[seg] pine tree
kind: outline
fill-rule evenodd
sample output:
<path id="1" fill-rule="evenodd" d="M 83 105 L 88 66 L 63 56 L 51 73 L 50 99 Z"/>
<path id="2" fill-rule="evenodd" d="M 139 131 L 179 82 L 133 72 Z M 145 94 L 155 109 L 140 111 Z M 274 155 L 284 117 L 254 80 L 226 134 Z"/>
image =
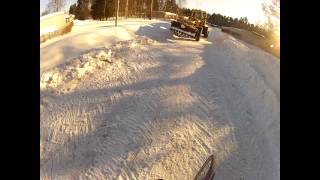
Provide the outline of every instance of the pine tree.
<path id="1" fill-rule="evenodd" d="M 89 3 L 90 5 L 90 0 L 78 0 L 77 4 L 76 13 L 75 12 L 76 19 L 82 20 L 87 19 L 89 18 L 91 14 L 90 15 Z"/>
<path id="2" fill-rule="evenodd" d="M 153 3 L 153 11 L 159 11 L 159 4 L 158 0 L 154 0 Z"/>
<path id="3" fill-rule="evenodd" d="M 164 11 L 175 13 L 177 13 L 178 7 L 177 3 L 176 5 L 176 0 L 166 0 L 164 6 Z"/>
<path id="4" fill-rule="evenodd" d="M 100 19 L 105 18 L 105 13 L 106 15 L 105 11 L 108 11 L 106 7 L 107 0 L 94 0 L 96 1 L 92 4 L 91 9 L 91 14 L 94 20 L 95 19 Z"/>
<path id="5" fill-rule="evenodd" d="M 72 4 L 69 9 L 69 14 L 71 14 L 75 15 L 76 14 L 76 10 L 77 6 L 76 3 L 74 4 Z"/>

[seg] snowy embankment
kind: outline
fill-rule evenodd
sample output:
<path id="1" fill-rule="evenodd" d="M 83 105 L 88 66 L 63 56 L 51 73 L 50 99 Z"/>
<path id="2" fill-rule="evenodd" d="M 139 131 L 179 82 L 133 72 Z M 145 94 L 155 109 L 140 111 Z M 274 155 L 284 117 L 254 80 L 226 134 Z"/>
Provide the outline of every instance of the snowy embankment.
<path id="1" fill-rule="evenodd" d="M 112 63 L 112 57 L 116 57 L 120 54 L 129 49 L 134 48 L 137 44 L 142 45 L 146 45 L 153 41 L 147 38 L 138 38 L 136 39 L 117 43 L 115 46 L 109 48 L 103 47 L 105 48 L 98 48 L 90 51 L 90 52 L 80 56 L 79 58 L 71 59 L 67 62 L 57 67 L 55 67 L 42 73 L 40 81 L 40 89 L 42 90 L 59 89 L 60 92 L 63 92 L 60 87 L 66 86 L 66 84 L 76 83 L 80 80 L 85 76 L 95 72 L 95 71 L 103 69 L 105 71 L 110 67 L 110 63 Z M 67 92 L 71 90 L 68 86 Z M 116 60 L 115 63 L 119 63 Z"/>
<path id="2" fill-rule="evenodd" d="M 192 179 L 208 156 L 214 153 L 218 166 L 215 179 L 253 179 L 271 180 L 280 178 L 280 60 L 258 49 L 243 43 L 217 29 L 211 29 L 208 40 L 203 39 L 199 42 L 178 39 L 168 34 L 169 22 L 155 22 L 148 24 L 138 22 L 139 27 L 124 26 L 130 34 L 130 39 L 114 42 L 107 46 L 97 46 L 71 58 L 65 63 L 42 70 L 40 82 L 41 94 L 40 171 L 41 179 Z M 78 43 L 67 37 L 69 46 Z M 58 41 L 50 47 L 64 47 Z M 91 34 L 99 32 L 96 27 Z M 82 36 L 87 37 L 88 31 Z"/>
<path id="3" fill-rule="evenodd" d="M 120 41 L 130 40 L 134 38 L 141 26 L 159 22 L 158 20 L 154 20 L 130 19 L 127 21 L 120 21 L 118 24 L 118 28 L 114 27 L 114 21 L 83 21 L 75 20 L 74 25 L 71 32 L 67 34 L 51 39 L 45 42 L 40 45 L 40 69 L 41 73 L 44 71 L 65 63 L 71 59 L 85 53 L 91 49 L 94 48 L 108 47 L 117 42 Z M 142 32 L 138 34 L 140 36 Z M 160 34 L 164 34 L 161 31 Z"/>

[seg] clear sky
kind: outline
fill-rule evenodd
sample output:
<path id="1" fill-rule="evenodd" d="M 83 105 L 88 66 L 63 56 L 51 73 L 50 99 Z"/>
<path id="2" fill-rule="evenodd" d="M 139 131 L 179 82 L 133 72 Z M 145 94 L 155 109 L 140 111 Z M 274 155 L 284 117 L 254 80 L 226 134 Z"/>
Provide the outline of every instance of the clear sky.
<path id="1" fill-rule="evenodd" d="M 223 15 L 234 17 L 247 17 L 249 22 L 252 23 L 256 23 L 260 21 L 265 21 L 266 19 L 262 10 L 262 3 L 269 0 L 186 0 L 186 4 L 183 6 L 190 8 L 197 8 L 205 10 L 210 13 L 219 13 Z"/>
<path id="2" fill-rule="evenodd" d="M 247 17 L 250 23 L 256 23 L 260 21 L 266 21 L 265 17 L 263 13 L 261 3 L 267 1 L 271 1 L 269 0 L 184 0 L 187 2 L 181 5 L 190 8 L 196 8 L 205 10 L 210 13 L 219 13 L 227 16 L 236 17 Z M 49 0 L 40 0 L 40 11 L 41 13 L 44 9 Z M 70 5 L 71 4 L 76 2 L 76 0 L 66 0 L 66 8 L 67 10 Z M 180 0 L 176 0 L 178 4 L 179 1 Z"/>

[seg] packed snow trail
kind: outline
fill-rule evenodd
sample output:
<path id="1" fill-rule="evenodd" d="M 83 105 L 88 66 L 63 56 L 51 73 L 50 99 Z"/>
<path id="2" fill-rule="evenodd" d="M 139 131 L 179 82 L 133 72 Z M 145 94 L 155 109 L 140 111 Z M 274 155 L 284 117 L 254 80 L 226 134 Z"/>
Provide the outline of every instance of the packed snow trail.
<path id="1" fill-rule="evenodd" d="M 280 60 L 256 48 L 239 41 L 217 29 L 211 29 L 208 39 L 202 39 L 198 42 L 187 40 L 181 40 L 171 36 L 168 31 L 170 23 L 158 22 L 139 27 L 131 40 L 116 42 L 110 46 L 95 48 L 82 55 L 73 57 L 65 64 L 43 71 L 40 82 L 41 91 L 40 174 L 43 179 L 192 179 L 210 154 L 214 154 L 218 163 L 218 167 L 215 179 L 219 180 L 226 179 L 230 180 L 237 179 L 261 180 L 280 179 Z"/>

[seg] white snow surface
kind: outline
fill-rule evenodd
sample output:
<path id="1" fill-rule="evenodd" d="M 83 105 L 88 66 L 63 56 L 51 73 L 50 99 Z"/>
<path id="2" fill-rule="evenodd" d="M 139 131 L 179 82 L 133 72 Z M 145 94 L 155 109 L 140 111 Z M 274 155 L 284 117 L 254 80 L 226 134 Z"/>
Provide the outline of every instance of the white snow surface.
<path id="1" fill-rule="evenodd" d="M 186 39 L 180 39 L 171 35 L 168 22 L 159 21 L 128 20 L 119 23 L 119 27 L 115 28 L 105 22 L 90 21 L 79 23 L 70 34 L 44 43 L 40 50 L 41 60 L 40 87 L 41 91 L 40 116 L 40 175 L 42 179 L 193 179 L 208 156 L 214 153 L 217 163 L 216 180 L 276 180 L 280 179 L 280 60 L 256 47 L 251 46 L 228 35 L 215 28 L 211 29 L 208 39 L 203 38 L 198 42 Z"/>

